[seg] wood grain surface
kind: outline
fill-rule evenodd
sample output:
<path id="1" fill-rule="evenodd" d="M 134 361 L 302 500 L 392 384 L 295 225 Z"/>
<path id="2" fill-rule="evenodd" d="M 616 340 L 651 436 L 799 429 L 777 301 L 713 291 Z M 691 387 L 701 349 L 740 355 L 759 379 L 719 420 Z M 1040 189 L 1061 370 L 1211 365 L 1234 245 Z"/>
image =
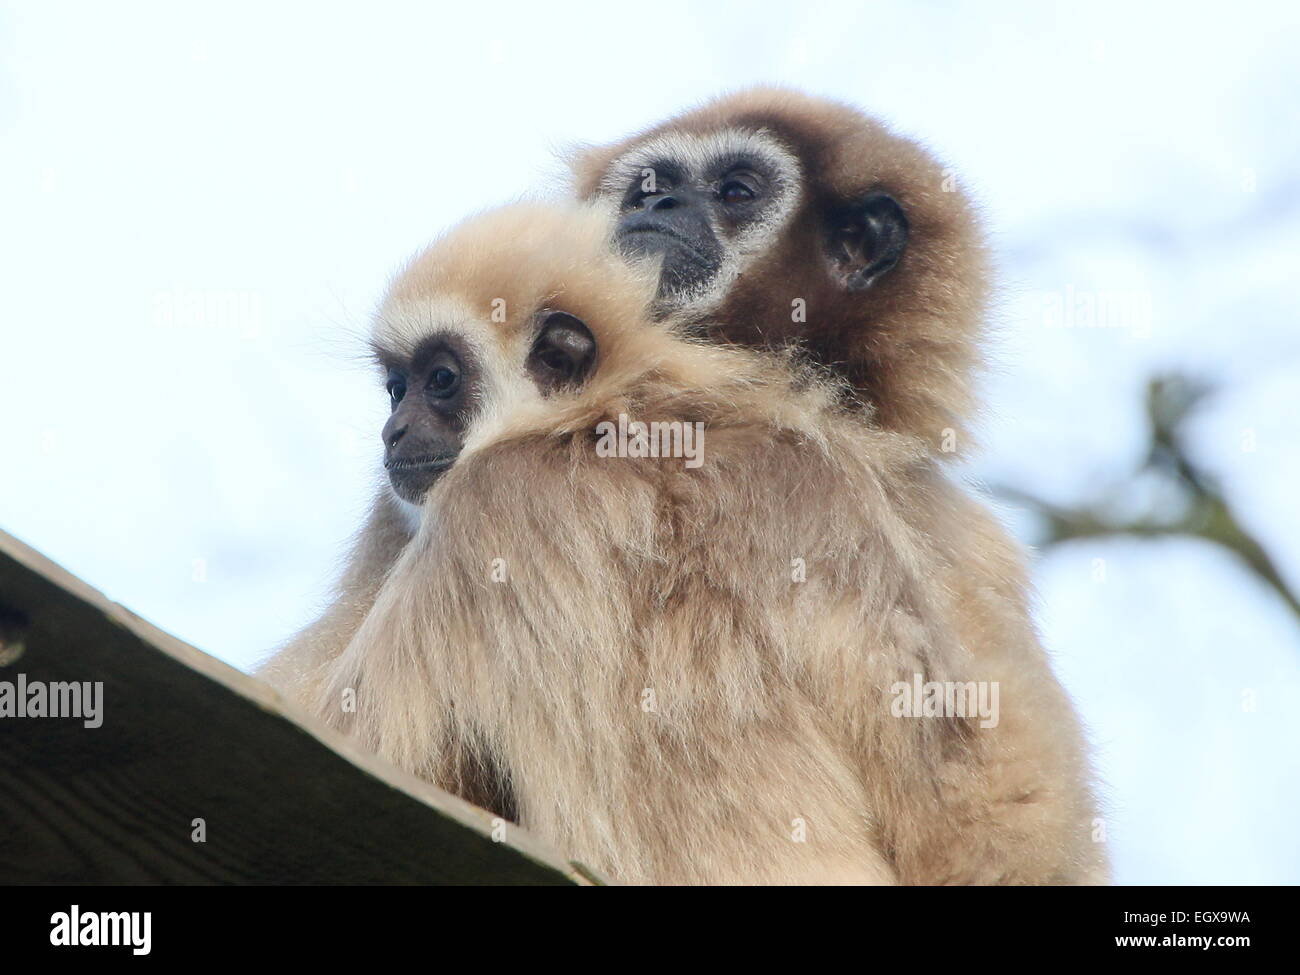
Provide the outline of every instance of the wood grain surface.
<path id="1" fill-rule="evenodd" d="M 102 727 L 90 728 L 74 717 L 0 717 L 0 883 L 365 884 L 588 884 L 595 879 L 511 824 L 503 842 L 493 841 L 493 816 L 357 750 L 345 739 L 292 708 L 269 687 L 137 618 L 17 540 L 0 532 L 0 681 L 103 681 Z M 195 819 L 205 822 L 206 841 L 194 841 Z"/>

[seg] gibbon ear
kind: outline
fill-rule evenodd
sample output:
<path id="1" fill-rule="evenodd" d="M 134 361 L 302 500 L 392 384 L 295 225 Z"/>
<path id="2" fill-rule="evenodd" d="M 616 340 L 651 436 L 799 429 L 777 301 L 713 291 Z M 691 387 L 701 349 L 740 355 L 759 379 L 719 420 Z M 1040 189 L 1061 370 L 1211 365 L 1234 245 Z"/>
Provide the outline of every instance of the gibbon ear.
<path id="1" fill-rule="evenodd" d="M 837 211 L 831 216 L 830 235 L 830 249 L 832 264 L 838 270 L 847 291 L 865 291 L 897 264 L 904 252 L 908 238 L 909 224 L 903 209 L 892 196 L 883 192 L 877 192 L 854 204 Z"/>
<path id="2" fill-rule="evenodd" d="M 561 311 L 545 310 L 540 313 L 541 325 L 527 361 L 527 370 L 544 395 L 560 388 L 575 388 L 582 385 L 593 371 L 597 356 L 597 346 L 593 335 L 584 323 L 573 315 Z"/>

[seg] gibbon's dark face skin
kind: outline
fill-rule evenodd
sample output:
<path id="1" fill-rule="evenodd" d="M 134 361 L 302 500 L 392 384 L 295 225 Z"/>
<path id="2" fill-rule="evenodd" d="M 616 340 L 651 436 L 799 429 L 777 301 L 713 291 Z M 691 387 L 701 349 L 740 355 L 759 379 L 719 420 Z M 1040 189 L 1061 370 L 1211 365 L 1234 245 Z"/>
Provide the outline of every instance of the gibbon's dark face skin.
<path id="1" fill-rule="evenodd" d="M 645 175 L 632 180 L 622 196 L 615 238 L 626 253 L 663 256 L 659 297 L 673 299 L 708 289 L 744 232 L 781 219 L 774 197 L 776 183 L 784 174 L 775 171 L 773 161 L 739 152 L 718 161 L 696 179 L 688 175 L 685 162 L 664 157 L 644 167 Z M 902 207 L 888 193 L 876 192 L 854 201 L 816 199 L 806 205 L 816 211 L 823 241 L 809 257 L 824 260 L 827 272 L 847 292 L 864 291 L 901 259 L 910 229 Z M 783 230 L 765 244 L 769 248 L 785 236 Z"/>
<path id="2" fill-rule="evenodd" d="M 478 399 L 479 369 L 466 344 L 455 335 L 436 335 L 424 340 L 406 362 L 388 361 L 386 385 L 392 412 L 381 433 L 385 449 L 384 464 L 395 493 L 404 500 L 417 504 L 434 481 L 456 462 L 470 415 Z"/>
<path id="3" fill-rule="evenodd" d="M 697 179 L 688 179 L 683 168 L 667 159 L 647 167 L 651 173 L 631 183 L 622 201 L 615 238 L 627 253 L 663 256 L 660 289 L 662 296 L 678 295 L 707 284 L 719 271 L 733 237 L 762 218 L 769 210 L 767 197 L 771 176 L 760 161 L 743 159 L 725 161 Z"/>
<path id="4" fill-rule="evenodd" d="M 418 505 L 431 486 L 455 463 L 477 411 L 488 391 L 483 370 L 468 342 L 456 333 L 441 333 L 425 338 L 410 356 L 399 356 L 382 349 L 376 351 L 387 372 L 386 385 L 392 412 L 381 433 L 385 451 L 384 462 L 394 492 L 405 501 Z M 596 341 L 584 323 L 567 312 L 545 309 L 536 314 L 535 336 L 525 363 L 525 372 L 544 396 L 562 388 L 580 386 L 594 369 L 597 356 Z"/>

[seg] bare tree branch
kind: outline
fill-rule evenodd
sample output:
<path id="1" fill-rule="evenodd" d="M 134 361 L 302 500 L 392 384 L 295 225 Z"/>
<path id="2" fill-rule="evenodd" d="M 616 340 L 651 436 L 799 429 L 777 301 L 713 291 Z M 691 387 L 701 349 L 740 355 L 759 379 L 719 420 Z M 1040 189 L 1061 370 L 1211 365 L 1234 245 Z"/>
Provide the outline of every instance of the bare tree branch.
<path id="1" fill-rule="evenodd" d="M 1238 555 L 1252 572 L 1270 586 L 1299 617 L 1300 600 L 1278 570 L 1263 544 L 1241 524 L 1214 478 L 1196 465 L 1184 447 L 1183 432 L 1186 420 L 1211 390 L 1211 386 L 1184 376 L 1172 375 L 1153 378 L 1148 386 L 1146 407 L 1151 429 L 1151 448 L 1142 465 L 1133 473 L 1133 480 L 1153 472 L 1177 484 L 1189 501 L 1180 518 L 1152 511 L 1138 517 L 1120 518 L 1114 516 L 1125 487 L 1122 483 L 1087 503 L 1074 507 L 1062 507 L 1007 485 L 995 485 L 993 491 L 1003 499 L 1037 512 L 1048 526 L 1044 548 L 1076 539 L 1118 535 L 1145 537 L 1185 535 L 1206 539 Z"/>

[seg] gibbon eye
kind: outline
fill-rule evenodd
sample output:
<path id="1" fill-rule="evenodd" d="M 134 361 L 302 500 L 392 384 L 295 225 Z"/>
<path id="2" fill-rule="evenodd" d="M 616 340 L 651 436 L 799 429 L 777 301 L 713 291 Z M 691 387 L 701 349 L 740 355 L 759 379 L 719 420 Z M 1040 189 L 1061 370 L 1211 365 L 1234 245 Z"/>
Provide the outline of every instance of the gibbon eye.
<path id="1" fill-rule="evenodd" d="M 429 392 L 440 398 L 448 398 L 454 394 L 459 386 L 460 376 L 455 370 L 447 366 L 443 366 L 436 369 L 431 373 L 428 385 Z"/>
<path id="2" fill-rule="evenodd" d="M 390 409 L 395 410 L 397 406 L 405 395 L 406 391 L 406 385 L 404 379 L 398 375 L 394 374 L 390 374 L 388 381 L 386 385 L 386 389 L 390 397 Z"/>
<path id="3" fill-rule="evenodd" d="M 756 197 L 755 191 L 745 183 L 737 179 L 728 179 L 720 187 L 718 193 L 720 199 L 727 204 L 736 204 L 751 201 Z"/>

